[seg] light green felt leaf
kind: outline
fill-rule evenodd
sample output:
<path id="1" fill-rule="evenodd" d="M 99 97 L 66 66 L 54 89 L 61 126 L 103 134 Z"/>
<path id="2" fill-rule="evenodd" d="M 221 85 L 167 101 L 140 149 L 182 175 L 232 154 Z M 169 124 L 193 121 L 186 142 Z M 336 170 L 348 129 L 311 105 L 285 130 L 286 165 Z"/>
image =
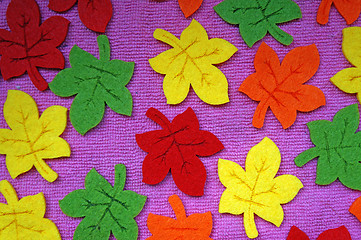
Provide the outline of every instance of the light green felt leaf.
<path id="1" fill-rule="evenodd" d="M 359 124 L 359 113 L 357 104 L 353 104 L 340 110 L 334 117 L 332 122 L 321 120 L 313 121 L 307 124 L 309 128 L 311 139 L 315 147 L 307 150 L 298 155 L 295 159 L 295 164 L 300 167 L 318 156 L 316 183 L 320 185 L 328 185 L 338 178 L 342 184 L 351 189 L 361 190 L 361 132 L 354 133 L 357 131 Z"/>
<path id="2" fill-rule="evenodd" d="M 85 189 L 76 190 L 68 194 L 64 199 L 59 201 L 59 205 L 64 214 L 71 217 L 85 217 L 78 226 L 74 234 L 74 240 L 97 239 L 101 240 L 109 238 L 111 231 L 117 239 L 137 239 L 138 235 L 138 227 L 134 219 L 140 212 L 143 208 L 147 197 L 128 190 L 123 191 L 126 177 L 126 170 L 124 164 L 119 164 L 115 166 L 115 174 L 114 187 L 102 176 L 94 169 L 89 172 L 85 179 Z"/>
<path id="3" fill-rule="evenodd" d="M 110 60 L 110 47 L 108 39 L 105 35 L 101 35 L 97 38 L 99 50 L 99 60 L 92 55 L 75 45 L 72 49 L 69 55 L 69 60 L 72 67 L 60 71 L 49 85 L 51 91 L 58 96 L 65 97 L 76 95 L 70 109 L 70 119 L 75 129 L 82 135 L 99 124 L 103 117 L 106 104 L 114 111 L 120 114 L 130 116 L 132 112 L 132 107 L 133 103 L 131 94 L 126 87 L 132 76 L 134 71 L 134 62 L 126 62 L 119 60 Z"/>
<path id="4" fill-rule="evenodd" d="M 248 46 L 253 47 L 254 43 L 262 39 L 268 31 L 276 40 L 285 45 L 291 44 L 293 40 L 293 37 L 279 28 L 276 24 L 290 21 L 302 17 L 301 11 L 298 5 L 291 0 L 225 0 L 214 7 L 214 9 L 222 19 L 231 24 L 235 24 L 239 25 L 240 34 Z"/>

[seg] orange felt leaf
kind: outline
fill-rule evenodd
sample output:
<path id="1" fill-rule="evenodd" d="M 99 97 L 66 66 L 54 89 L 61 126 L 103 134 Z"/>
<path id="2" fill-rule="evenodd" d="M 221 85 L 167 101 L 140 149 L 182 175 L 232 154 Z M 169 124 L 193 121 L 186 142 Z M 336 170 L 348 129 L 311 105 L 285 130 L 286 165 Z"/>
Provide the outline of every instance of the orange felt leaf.
<path id="1" fill-rule="evenodd" d="M 359 221 L 361 222 L 361 197 L 360 197 L 356 199 L 352 204 L 349 209 L 349 212 L 356 216 Z"/>
<path id="2" fill-rule="evenodd" d="M 319 54 L 315 44 L 302 47 L 295 48 L 288 53 L 281 64 L 276 53 L 266 43 L 262 43 L 257 52 L 254 61 L 256 73 L 252 74 L 246 78 L 238 90 L 248 95 L 252 99 L 260 102 L 256 109 L 253 119 L 253 126 L 259 128 L 263 127 L 264 119 L 269 106 L 285 130 L 291 126 L 296 120 L 297 111 L 308 112 L 313 110 L 325 104 L 325 97 L 322 91 L 316 87 L 302 84 L 306 82 L 315 74 L 319 66 Z"/>
<path id="3" fill-rule="evenodd" d="M 146 240 L 173 240 L 177 239 L 198 240 L 213 240 L 209 236 L 212 230 L 212 217 L 211 212 L 201 213 L 196 213 L 186 217 L 184 206 L 180 198 L 176 195 L 171 195 L 168 200 L 176 216 L 176 219 L 150 213 L 147 220 L 147 225 L 149 230 L 153 235 Z"/>
<path id="4" fill-rule="evenodd" d="M 192 15 L 201 5 L 203 1 L 204 0 L 178 0 L 179 5 L 183 13 L 186 18 Z"/>
<path id="5" fill-rule="evenodd" d="M 317 22 L 320 24 L 326 24 L 328 21 L 330 9 L 333 3 L 338 11 L 346 21 L 347 24 L 351 24 L 355 21 L 356 21 L 360 14 L 361 8 L 361 0 L 346 0 L 348 1 L 342 0 L 322 0 L 317 13 Z"/>

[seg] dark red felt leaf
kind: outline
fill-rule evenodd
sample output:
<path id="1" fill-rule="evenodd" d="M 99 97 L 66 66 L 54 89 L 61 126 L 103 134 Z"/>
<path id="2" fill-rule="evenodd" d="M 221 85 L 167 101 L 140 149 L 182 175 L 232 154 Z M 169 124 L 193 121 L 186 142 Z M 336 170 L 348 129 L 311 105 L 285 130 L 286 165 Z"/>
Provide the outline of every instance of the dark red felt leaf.
<path id="1" fill-rule="evenodd" d="M 79 16 L 84 25 L 88 28 L 96 32 L 104 33 L 107 25 L 112 17 L 112 4 L 110 0 L 78 0 L 78 10 Z M 69 10 L 76 2 L 76 0 L 49 0 L 49 4 L 48 7 L 54 11 L 61 12 Z"/>
<path id="2" fill-rule="evenodd" d="M 175 117 L 171 123 L 161 112 L 151 107 L 147 112 L 146 115 L 162 127 L 162 130 L 157 130 L 136 135 L 136 140 L 140 148 L 148 153 L 143 162 L 143 182 L 150 184 L 157 184 L 162 181 L 170 170 L 172 174 L 174 181 L 179 189 L 186 194 L 194 196 L 202 196 L 204 191 L 204 187 L 206 179 L 206 171 L 204 165 L 197 156 L 210 156 L 218 152 L 224 148 L 222 144 L 215 135 L 207 131 L 199 130 L 199 122 L 193 110 L 189 108 L 183 113 Z"/>
<path id="3" fill-rule="evenodd" d="M 345 226 L 340 226 L 342 227 L 327 230 L 320 234 L 317 240 L 351 240 L 351 238 L 350 234 Z M 288 236 L 286 240 L 309 240 L 308 236 L 302 231 L 295 226 L 292 226 Z"/>
<path id="4" fill-rule="evenodd" d="M 61 52 L 56 48 L 64 41 L 68 31 L 69 21 L 63 17 L 55 16 L 48 18 L 40 27 L 40 16 L 38 4 L 33 0 L 12 0 L 8 6 L 6 15 L 8 25 L 11 31 L 10 32 L 4 29 L 0 29 L 0 67 L 3 78 L 7 80 L 13 77 L 19 76 L 27 72 L 34 85 L 41 91 L 47 89 L 48 85 L 44 78 L 40 74 L 37 67 L 48 68 L 54 68 L 63 69 L 65 61 Z"/>

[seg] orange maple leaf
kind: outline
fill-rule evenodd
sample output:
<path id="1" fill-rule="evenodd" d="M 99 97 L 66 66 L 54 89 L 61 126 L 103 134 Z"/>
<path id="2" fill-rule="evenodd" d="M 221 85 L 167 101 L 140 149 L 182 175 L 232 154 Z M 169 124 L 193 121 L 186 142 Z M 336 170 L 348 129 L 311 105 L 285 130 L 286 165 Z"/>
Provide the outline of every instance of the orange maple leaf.
<path id="1" fill-rule="evenodd" d="M 361 8 L 361 0 L 322 0 L 317 13 L 317 22 L 320 24 L 325 24 L 328 22 L 331 5 L 334 4 L 336 8 L 338 11 L 346 21 L 347 24 L 351 24 L 355 21 L 356 21 L 360 14 Z"/>
<path id="2" fill-rule="evenodd" d="M 319 88 L 308 85 L 302 85 L 306 82 L 315 74 L 319 66 L 320 59 L 317 48 L 314 44 L 302 47 L 298 47 L 290 51 L 285 57 L 281 64 L 275 51 L 265 43 L 262 43 L 255 56 L 254 63 L 256 73 L 252 74 L 246 78 L 238 90 L 248 95 L 252 99 L 260 102 L 256 109 L 253 119 L 253 126 L 259 128 L 263 127 L 264 119 L 269 106 L 285 130 L 296 121 L 297 111 L 306 112 L 312 111 L 325 104 L 326 101 L 323 93 Z"/>
<path id="3" fill-rule="evenodd" d="M 172 208 L 175 213 L 177 219 L 167 217 L 150 213 L 147 220 L 147 225 L 149 230 L 153 235 L 146 240 L 173 240 L 177 239 L 198 240 L 213 240 L 209 236 L 212 230 L 212 217 L 211 212 L 201 213 L 196 213 L 186 217 L 184 206 L 180 198 L 176 195 L 171 195 L 168 200 Z"/>

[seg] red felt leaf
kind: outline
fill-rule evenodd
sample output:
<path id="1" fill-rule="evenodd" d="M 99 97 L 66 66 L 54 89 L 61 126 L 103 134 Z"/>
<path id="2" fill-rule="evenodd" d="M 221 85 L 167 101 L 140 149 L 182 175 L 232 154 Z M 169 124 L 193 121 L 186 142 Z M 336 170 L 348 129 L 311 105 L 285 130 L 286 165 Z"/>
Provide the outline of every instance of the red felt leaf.
<path id="1" fill-rule="evenodd" d="M 288 236 L 286 240 L 309 240 L 309 237 L 301 230 L 297 227 L 296 226 L 292 226 Z"/>
<path id="2" fill-rule="evenodd" d="M 356 21 L 360 14 L 361 8 L 361 0 L 322 0 L 319 7 L 317 14 L 317 22 L 320 24 L 325 24 L 328 22 L 330 9 L 332 4 L 334 4 L 336 8 L 342 16 L 346 21 L 347 24 L 351 24 L 355 21 Z"/>
<path id="3" fill-rule="evenodd" d="M 111 0 L 78 0 L 78 10 L 79 16 L 84 25 L 88 28 L 96 32 L 104 33 L 107 26 L 112 16 L 112 5 Z M 58 12 L 62 12 L 70 9 L 76 2 L 76 0 L 49 0 L 49 4 L 48 7 L 53 10 Z"/>
<path id="4" fill-rule="evenodd" d="M 317 240 L 351 240 L 351 238 L 350 234 L 345 226 L 340 226 L 342 227 L 327 230 L 320 234 Z M 308 236 L 302 231 L 295 226 L 292 226 L 288 236 L 286 240 L 309 240 Z"/>
<path id="5" fill-rule="evenodd" d="M 197 156 L 211 156 L 224 148 L 222 144 L 215 135 L 207 131 L 199 130 L 199 122 L 193 110 L 189 108 L 183 113 L 175 117 L 171 123 L 161 112 L 151 107 L 147 112 L 146 115 L 162 127 L 163 129 L 136 135 L 136 140 L 140 148 L 148 153 L 143 162 L 143 182 L 150 184 L 156 184 L 162 181 L 170 170 L 172 174 L 174 181 L 179 189 L 186 194 L 194 196 L 202 196 L 204 191 L 204 187 L 206 179 L 206 171 L 203 164 Z"/>
<path id="6" fill-rule="evenodd" d="M 78 0 L 49 0 L 49 3 L 48 7 L 54 11 L 59 12 L 63 12 L 68 10 L 72 7 L 74 6 L 77 1 Z"/>
<path id="7" fill-rule="evenodd" d="M 64 41 L 68 31 L 69 21 L 62 17 L 56 16 L 48 18 L 40 27 L 40 16 L 38 4 L 33 0 L 12 0 L 8 6 L 7 11 L 7 22 L 11 32 L 4 29 L 0 29 L 0 67 L 3 78 L 7 80 L 13 77 L 19 76 L 27 72 L 34 85 L 41 91 L 47 89 L 48 85 L 44 78 L 40 74 L 37 67 L 48 68 L 54 68 L 63 69 L 65 61 L 61 52 L 56 48 Z"/>
<path id="8" fill-rule="evenodd" d="M 253 119 L 253 126 L 260 128 L 263 126 L 265 115 L 269 107 L 285 129 L 291 126 L 296 120 L 297 111 L 308 112 L 313 110 L 325 104 L 325 97 L 323 93 L 319 88 L 309 85 L 302 85 L 306 82 L 316 73 L 319 65 L 319 55 L 315 45 L 311 45 L 303 47 L 299 47 L 292 50 L 287 54 L 281 64 L 274 50 L 265 43 L 262 43 L 257 52 L 254 60 L 254 64 L 256 72 L 245 79 L 238 90 L 246 94 L 252 99 L 260 102 L 256 109 Z"/>
<path id="9" fill-rule="evenodd" d="M 179 5 L 183 13 L 186 18 L 192 15 L 201 5 L 203 1 L 204 0 L 178 0 Z"/>

